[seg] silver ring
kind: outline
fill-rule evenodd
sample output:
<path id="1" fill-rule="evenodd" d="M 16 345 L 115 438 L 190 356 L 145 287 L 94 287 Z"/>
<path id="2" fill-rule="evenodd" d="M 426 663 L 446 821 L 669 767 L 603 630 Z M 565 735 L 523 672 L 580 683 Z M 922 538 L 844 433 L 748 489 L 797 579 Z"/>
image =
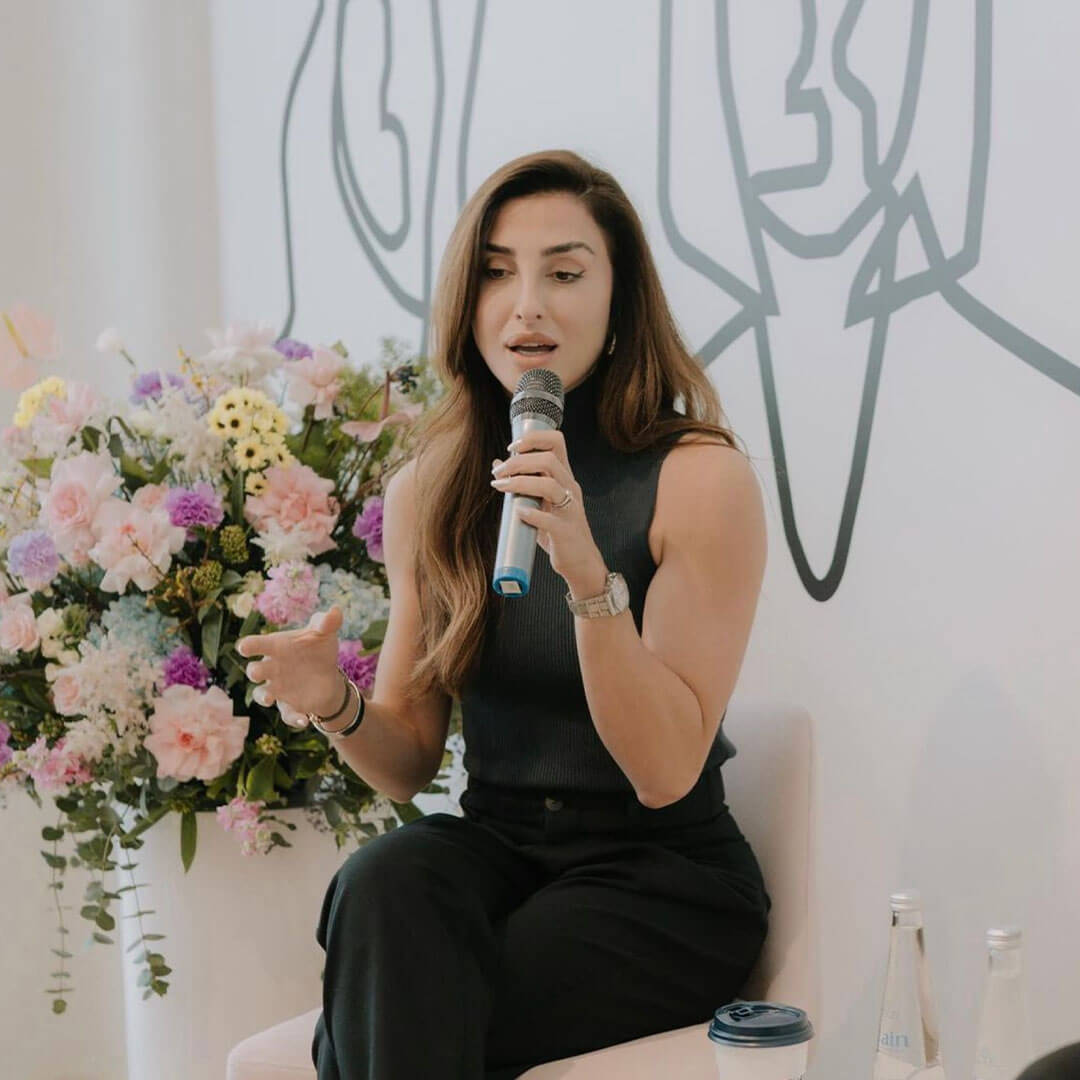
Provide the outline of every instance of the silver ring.
<path id="1" fill-rule="evenodd" d="M 565 489 L 565 497 L 559 504 L 553 504 L 552 509 L 555 510 L 561 510 L 568 506 L 572 501 L 573 497 L 569 489 Z"/>

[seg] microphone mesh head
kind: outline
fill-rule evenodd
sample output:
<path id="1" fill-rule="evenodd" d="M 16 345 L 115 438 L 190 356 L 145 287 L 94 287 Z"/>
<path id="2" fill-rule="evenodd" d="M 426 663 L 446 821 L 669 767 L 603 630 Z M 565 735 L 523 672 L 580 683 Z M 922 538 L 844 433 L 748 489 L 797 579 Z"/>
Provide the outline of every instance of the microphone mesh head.
<path id="1" fill-rule="evenodd" d="M 560 428 L 563 419 L 564 389 L 560 378 L 555 372 L 545 368 L 534 368 L 526 371 L 520 379 L 510 407 L 510 418 L 511 422 L 518 416 L 525 413 L 539 414 L 548 417 L 556 429 Z"/>

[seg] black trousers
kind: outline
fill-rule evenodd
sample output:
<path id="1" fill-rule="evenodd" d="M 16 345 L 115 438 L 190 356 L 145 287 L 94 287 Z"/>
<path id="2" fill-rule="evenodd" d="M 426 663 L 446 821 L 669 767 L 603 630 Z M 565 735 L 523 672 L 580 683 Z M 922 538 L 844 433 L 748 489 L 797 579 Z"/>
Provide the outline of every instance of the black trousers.
<path id="1" fill-rule="evenodd" d="M 724 802 L 720 769 L 713 769 L 679 802 L 651 811 L 632 797 L 526 793 L 470 782 L 460 801 L 464 816 L 431 814 L 368 841 L 348 857 L 328 885 L 316 937 L 326 952 L 322 1011 L 311 1049 L 320 1080 L 509 1080 L 537 1064 L 709 1019 L 716 1008 L 736 997 L 764 943 L 770 904 L 757 861 Z"/>

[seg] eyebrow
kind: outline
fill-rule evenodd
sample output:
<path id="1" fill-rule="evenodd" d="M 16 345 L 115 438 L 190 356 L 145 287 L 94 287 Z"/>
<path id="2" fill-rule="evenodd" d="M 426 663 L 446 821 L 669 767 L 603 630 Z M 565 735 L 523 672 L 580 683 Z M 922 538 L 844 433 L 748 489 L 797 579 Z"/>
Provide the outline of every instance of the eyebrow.
<path id="1" fill-rule="evenodd" d="M 594 251 L 587 243 L 580 241 L 572 241 L 545 248 L 541 253 L 541 257 L 564 253 L 580 248 L 584 248 L 595 255 Z M 513 256 L 515 253 L 513 249 L 488 242 L 485 250 L 495 253 Z"/>

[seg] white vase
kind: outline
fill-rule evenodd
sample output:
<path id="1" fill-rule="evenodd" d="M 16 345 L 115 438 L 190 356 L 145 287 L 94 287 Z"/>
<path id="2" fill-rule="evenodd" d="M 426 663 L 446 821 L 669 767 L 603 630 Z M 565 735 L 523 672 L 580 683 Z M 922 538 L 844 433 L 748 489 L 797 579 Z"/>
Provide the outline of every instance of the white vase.
<path id="1" fill-rule="evenodd" d="M 168 815 L 144 834 L 145 845 L 132 853 L 141 907 L 155 912 L 142 918 L 143 931 L 166 935 L 148 946 L 163 955 L 169 968 L 167 994 L 143 999 L 144 988 L 136 985 L 141 967 L 133 961 L 143 949 L 127 950 L 139 937 L 139 919 L 120 919 L 128 1080 L 222 1080 L 229 1049 L 244 1037 L 319 1005 L 324 954 L 314 938 L 322 901 L 332 875 L 356 845 L 337 850 L 331 835 L 315 831 L 300 809 L 273 811 L 298 827 L 294 831 L 280 830 L 292 847 L 277 847 L 265 855 L 243 856 L 236 833 L 224 831 L 211 812 L 198 812 L 197 850 L 190 871 L 185 874 L 180 857 L 180 815 Z M 133 913 L 135 892 L 123 893 L 123 914 Z M 117 870 L 117 885 L 130 884 L 130 876 Z"/>

